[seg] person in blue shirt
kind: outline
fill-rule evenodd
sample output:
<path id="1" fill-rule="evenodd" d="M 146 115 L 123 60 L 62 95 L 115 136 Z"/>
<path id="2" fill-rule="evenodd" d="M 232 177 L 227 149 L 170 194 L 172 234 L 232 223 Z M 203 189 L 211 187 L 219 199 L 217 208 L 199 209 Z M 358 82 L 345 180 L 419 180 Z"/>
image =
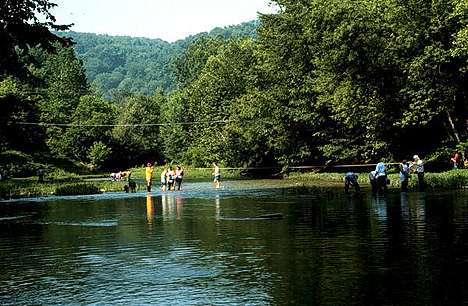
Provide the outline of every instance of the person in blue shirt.
<path id="1" fill-rule="evenodd" d="M 377 185 L 377 191 L 380 193 L 386 193 L 387 191 L 387 176 L 386 167 L 384 163 L 383 162 L 379 162 L 376 166 L 375 173 L 376 171 L 376 176 L 375 174 Z"/>
<path id="2" fill-rule="evenodd" d="M 347 195 L 349 192 L 349 187 L 352 186 L 354 187 L 355 191 L 356 192 L 360 192 L 360 187 L 358 181 L 358 175 L 352 172 L 347 172 L 344 178 L 345 182 L 344 190 Z"/>
<path id="3" fill-rule="evenodd" d="M 400 171 L 399 176 L 401 184 L 401 191 L 403 192 L 407 192 L 408 190 L 408 186 L 410 175 L 410 166 L 406 159 L 405 161 L 404 159 L 400 164 L 399 167 L 400 167 Z"/>

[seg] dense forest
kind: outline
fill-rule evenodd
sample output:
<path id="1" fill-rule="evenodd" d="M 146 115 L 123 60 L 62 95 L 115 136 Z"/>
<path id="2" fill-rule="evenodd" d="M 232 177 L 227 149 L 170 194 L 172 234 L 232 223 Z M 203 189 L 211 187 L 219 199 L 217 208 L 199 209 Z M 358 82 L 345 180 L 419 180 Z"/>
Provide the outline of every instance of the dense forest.
<path id="1" fill-rule="evenodd" d="M 203 35 L 173 44 L 157 41 L 89 35 L 84 39 L 78 38 L 81 34 L 70 34 L 78 43 L 54 35 L 49 30 L 66 31 L 66 26 L 57 25 L 51 14 L 46 24 L 33 17 L 39 12 L 49 12 L 51 5 L 48 1 L 30 0 L 26 1 L 10 0 L 0 6 L 0 37 L 5 42 L 0 51 L 0 126 L 1 160 L 5 169 L 6 160 L 24 160 L 33 165 L 59 160 L 69 160 L 99 168 L 123 168 L 150 160 L 160 162 L 166 160 L 198 166 L 208 165 L 216 159 L 226 166 L 270 166 L 287 167 L 292 165 L 397 160 L 419 154 L 429 160 L 446 159 L 456 149 L 464 151 L 467 147 L 468 33 L 468 4 L 461 0 L 422 1 L 418 0 L 274 0 L 280 9 L 277 14 L 261 15 L 256 35 Z M 8 171 L 20 174 L 32 169 L 12 169 L 11 162 Z"/>
<path id="2" fill-rule="evenodd" d="M 255 37 L 259 21 L 252 21 L 238 25 L 221 28 L 216 28 L 207 33 L 202 33 L 171 43 L 158 39 L 139 38 L 119 36 L 99 35 L 90 33 L 64 32 L 56 32 L 58 36 L 71 38 L 75 44 L 74 48 L 79 59 L 83 61 L 88 81 L 101 93 L 108 99 L 117 94 L 127 93 L 129 94 L 152 95 L 159 89 L 168 92 L 175 89 L 174 61 L 183 54 L 189 45 L 196 40 L 209 37 L 214 37 L 228 39 L 232 38 Z"/>

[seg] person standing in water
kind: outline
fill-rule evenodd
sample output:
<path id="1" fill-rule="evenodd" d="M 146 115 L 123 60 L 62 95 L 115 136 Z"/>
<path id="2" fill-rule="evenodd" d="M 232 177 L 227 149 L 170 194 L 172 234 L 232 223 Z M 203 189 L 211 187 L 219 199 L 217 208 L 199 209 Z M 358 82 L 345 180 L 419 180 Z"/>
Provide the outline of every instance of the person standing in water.
<path id="1" fill-rule="evenodd" d="M 167 190 L 170 191 L 174 191 L 174 182 L 175 174 L 172 168 L 173 167 L 169 167 L 169 169 L 166 174 L 167 180 Z"/>
<path id="2" fill-rule="evenodd" d="M 425 187 L 424 178 L 424 161 L 420 159 L 418 155 L 414 155 L 413 157 L 413 161 L 412 168 L 416 171 L 418 178 L 419 190 L 420 192 L 424 191 Z"/>
<path id="3" fill-rule="evenodd" d="M 368 177 L 369 177 L 369 181 L 371 185 L 371 189 L 373 194 L 376 194 L 377 192 L 377 179 L 376 177 L 377 173 L 374 169 L 374 171 L 369 172 Z"/>
<path id="4" fill-rule="evenodd" d="M 403 192 L 407 192 L 408 190 L 408 186 L 410 175 L 410 168 L 409 163 L 405 160 L 404 160 L 400 163 L 399 168 L 400 166 L 400 171 L 399 176 L 401 184 L 401 191 Z"/>
<path id="5" fill-rule="evenodd" d="M 164 192 L 166 191 L 167 185 L 167 169 L 168 168 L 164 167 L 160 175 L 161 190 Z"/>
<path id="6" fill-rule="evenodd" d="M 216 189 L 219 189 L 220 187 L 220 169 L 217 163 L 218 162 L 213 162 L 213 164 L 214 170 L 212 174 L 213 176 L 213 182 L 215 186 Z"/>
<path id="7" fill-rule="evenodd" d="M 145 170 L 146 184 L 147 188 L 147 192 L 151 192 L 152 181 L 153 173 L 154 169 L 151 163 L 149 162 L 148 162 L 146 167 Z"/>
<path id="8" fill-rule="evenodd" d="M 387 191 L 387 176 L 386 167 L 384 163 L 383 162 L 379 162 L 376 166 L 375 172 L 376 172 L 377 193 L 386 193 Z"/>
<path id="9" fill-rule="evenodd" d="M 175 181 L 177 189 L 177 191 L 180 191 L 181 189 L 181 185 L 183 178 L 184 173 L 180 166 L 178 166 L 176 167 L 175 176 Z"/>

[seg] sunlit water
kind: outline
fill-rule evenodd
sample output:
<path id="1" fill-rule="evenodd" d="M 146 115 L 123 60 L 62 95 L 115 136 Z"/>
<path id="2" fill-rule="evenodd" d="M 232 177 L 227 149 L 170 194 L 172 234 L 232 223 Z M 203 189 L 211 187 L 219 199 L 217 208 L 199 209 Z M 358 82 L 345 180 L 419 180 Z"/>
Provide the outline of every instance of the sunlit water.
<path id="1" fill-rule="evenodd" d="M 179 304 L 226 305 L 230 304 L 385 305 L 459 305 L 468 303 L 468 192 L 433 194 L 391 194 L 386 197 L 374 197 L 367 193 L 360 197 L 295 195 L 261 184 L 245 182 L 239 185 L 227 183 L 224 189 L 216 191 L 208 184 L 186 184 L 184 192 L 170 193 L 105 194 L 97 196 L 67 197 L 0 202 L 0 304 L 151 304 L 168 305 Z M 259 220 L 254 217 L 272 213 L 282 213 L 283 220 Z"/>

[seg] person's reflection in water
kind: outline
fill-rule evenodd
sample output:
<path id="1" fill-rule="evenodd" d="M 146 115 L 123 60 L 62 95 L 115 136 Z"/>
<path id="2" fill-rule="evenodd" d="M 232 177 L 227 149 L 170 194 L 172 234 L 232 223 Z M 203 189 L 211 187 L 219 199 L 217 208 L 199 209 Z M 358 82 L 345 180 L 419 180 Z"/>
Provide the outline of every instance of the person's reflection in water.
<path id="1" fill-rule="evenodd" d="M 171 194 L 162 194 L 162 208 L 163 220 L 166 221 L 174 218 L 175 212 L 175 199 L 173 195 Z"/>
<path id="2" fill-rule="evenodd" d="M 216 195 L 215 202 L 215 217 L 216 221 L 222 220 L 221 219 L 221 212 L 220 203 L 220 199 L 219 195 Z"/>
<path id="3" fill-rule="evenodd" d="M 386 222 L 387 220 L 387 198 L 384 196 L 373 196 L 372 199 L 372 206 L 375 213 L 376 214 L 378 219 Z"/>
<path id="4" fill-rule="evenodd" d="M 149 225 L 151 225 L 153 224 L 154 214 L 154 207 L 153 198 L 148 194 L 146 197 L 146 203 L 147 221 Z"/>
<path id="5" fill-rule="evenodd" d="M 167 200 L 167 194 L 162 194 L 161 196 L 162 212 L 163 219 L 166 220 L 167 218 L 168 211 Z"/>
<path id="6" fill-rule="evenodd" d="M 176 210 L 177 220 L 180 220 L 183 214 L 183 198 L 181 196 L 177 196 L 175 199 L 176 205 Z"/>
<path id="7" fill-rule="evenodd" d="M 406 192 L 401 192 L 400 197 L 401 209 L 402 219 L 406 221 L 408 221 L 410 215 L 409 206 L 408 193 Z"/>

